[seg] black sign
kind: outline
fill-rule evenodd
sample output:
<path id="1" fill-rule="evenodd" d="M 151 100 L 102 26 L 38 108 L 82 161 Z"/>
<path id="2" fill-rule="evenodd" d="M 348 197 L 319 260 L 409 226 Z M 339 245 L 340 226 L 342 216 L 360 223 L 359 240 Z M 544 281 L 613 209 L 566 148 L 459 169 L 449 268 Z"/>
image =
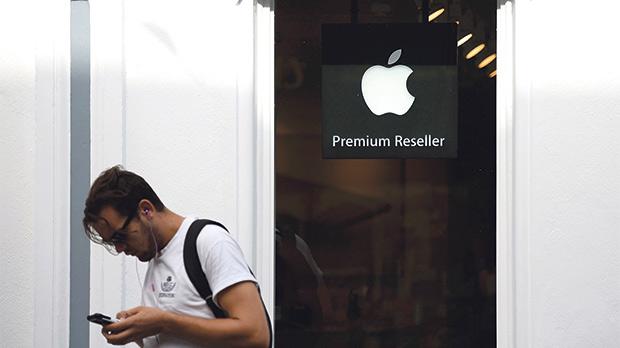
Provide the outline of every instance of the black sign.
<path id="1" fill-rule="evenodd" d="M 322 82 L 323 158 L 455 158 L 457 154 L 457 51 L 456 38 L 457 30 L 455 24 L 324 24 L 322 28 Z"/>

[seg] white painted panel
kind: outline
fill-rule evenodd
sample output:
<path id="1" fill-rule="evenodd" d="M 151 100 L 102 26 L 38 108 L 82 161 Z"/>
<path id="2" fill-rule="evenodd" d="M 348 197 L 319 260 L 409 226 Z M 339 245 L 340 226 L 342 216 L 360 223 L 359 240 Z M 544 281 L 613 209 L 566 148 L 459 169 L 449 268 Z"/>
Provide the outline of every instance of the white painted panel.
<path id="1" fill-rule="evenodd" d="M 8 347 L 33 347 L 34 305 L 34 272 L 35 268 L 34 249 L 35 224 L 34 211 L 35 180 L 36 118 L 35 112 L 36 24 L 31 11 L 31 5 L 24 2 L 3 2 L 0 6 L 0 111 L 2 123 L 0 130 L 0 162 L 2 166 L 0 173 L 0 202 L 2 206 L 0 213 L 0 274 L 2 274 L 2 296 L 0 296 L 0 311 L 5 318 L 11 318 L 0 323 L 0 345 Z"/>
<path id="2" fill-rule="evenodd" d="M 516 304 L 516 347 L 617 347 L 620 337 L 620 238 L 619 230 L 620 182 L 617 177 L 620 172 L 620 76 L 620 49 L 617 44 L 616 16 L 620 6 L 610 0 L 591 3 L 555 0 L 515 2 L 514 81 L 515 109 L 514 168 Z"/>
<path id="3" fill-rule="evenodd" d="M 126 14 L 127 119 L 126 148 L 128 168 L 143 174 L 157 191 L 165 204 L 173 210 L 183 214 L 194 214 L 219 220 L 227 225 L 232 231 L 236 231 L 237 129 L 237 63 L 244 44 L 238 40 L 239 21 L 237 8 L 233 2 L 182 1 L 173 3 L 168 1 L 133 1 L 127 3 Z"/>

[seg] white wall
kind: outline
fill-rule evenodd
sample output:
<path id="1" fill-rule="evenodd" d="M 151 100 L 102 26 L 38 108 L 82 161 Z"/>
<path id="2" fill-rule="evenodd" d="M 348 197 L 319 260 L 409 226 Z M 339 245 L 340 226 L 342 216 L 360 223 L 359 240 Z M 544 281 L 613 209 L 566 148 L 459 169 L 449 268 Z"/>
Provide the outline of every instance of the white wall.
<path id="1" fill-rule="evenodd" d="M 504 81 L 514 80 L 514 206 L 516 347 L 618 347 L 620 340 L 620 195 L 620 79 L 617 15 L 620 7 L 613 1 L 590 2 L 550 0 L 546 1 L 516 1 L 514 10 L 514 47 L 504 48 L 504 53 L 514 51 L 514 70 L 514 76 L 509 69 L 498 71 Z"/>
<path id="2" fill-rule="evenodd" d="M 2 208 L 0 212 L 0 274 L 2 274 L 2 296 L 0 296 L 0 312 L 11 321 L 4 320 L 0 325 L 0 344 L 9 347 L 32 346 L 33 338 L 33 298 L 34 270 L 33 247 L 34 217 L 34 173 L 35 125 L 35 40 L 32 28 L 33 23 L 26 3 L 13 2 L 0 9 L 0 57 L 0 112 L 2 123 L 0 130 L 0 162 L 2 166 L 0 173 L 0 196 Z"/>
<path id="3" fill-rule="evenodd" d="M 3 278 L 0 311 L 5 319 L 0 324 L 0 346 L 8 347 L 68 346 L 69 278 L 69 210 L 69 29 L 70 9 L 69 2 L 62 0 L 36 0 L 32 2 L 4 2 L 0 4 L 0 112 L 2 123 L 0 130 L 0 203 L 2 207 L 0 214 L 0 272 Z"/>

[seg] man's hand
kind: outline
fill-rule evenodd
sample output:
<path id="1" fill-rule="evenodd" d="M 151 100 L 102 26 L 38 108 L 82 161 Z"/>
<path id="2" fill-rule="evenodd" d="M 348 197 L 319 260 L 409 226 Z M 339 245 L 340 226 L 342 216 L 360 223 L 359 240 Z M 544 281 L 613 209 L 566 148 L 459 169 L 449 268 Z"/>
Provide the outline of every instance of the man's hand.
<path id="1" fill-rule="evenodd" d="M 159 334 L 162 330 L 167 314 L 166 312 L 157 308 L 149 307 L 136 307 L 126 311 L 122 311 L 117 314 L 118 322 L 106 325 L 102 329 L 102 334 L 110 344 L 117 345 L 123 345 L 132 342 L 136 342 L 140 347 L 143 338 Z"/>
<path id="2" fill-rule="evenodd" d="M 169 335 L 193 342 L 201 346 L 235 348 L 267 348 L 269 340 L 268 324 L 256 284 L 247 280 L 233 285 L 221 291 L 218 297 L 221 307 L 228 312 L 229 317 L 220 319 L 209 319 L 173 313 L 150 307 L 138 307 L 117 313 L 118 322 L 104 326 L 102 333 L 109 343 L 115 345 L 123 345 L 133 341 L 139 344 L 143 338 L 159 334 Z"/>

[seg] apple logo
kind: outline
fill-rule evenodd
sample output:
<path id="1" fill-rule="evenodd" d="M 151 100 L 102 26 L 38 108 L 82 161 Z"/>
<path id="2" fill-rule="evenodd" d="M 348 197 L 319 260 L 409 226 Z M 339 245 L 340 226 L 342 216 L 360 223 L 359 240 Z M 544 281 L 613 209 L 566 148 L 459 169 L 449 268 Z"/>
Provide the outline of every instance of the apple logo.
<path id="1" fill-rule="evenodd" d="M 413 71 L 410 67 L 402 65 L 387 67 L 379 65 L 369 67 L 364 73 L 361 81 L 362 95 L 371 112 L 378 116 L 388 113 L 392 113 L 400 116 L 406 113 L 414 103 L 415 97 L 408 92 L 406 84 L 407 79 Z M 388 60 L 388 66 L 397 62 L 401 55 L 403 49 L 398 49 L 391 54 Z"/>

